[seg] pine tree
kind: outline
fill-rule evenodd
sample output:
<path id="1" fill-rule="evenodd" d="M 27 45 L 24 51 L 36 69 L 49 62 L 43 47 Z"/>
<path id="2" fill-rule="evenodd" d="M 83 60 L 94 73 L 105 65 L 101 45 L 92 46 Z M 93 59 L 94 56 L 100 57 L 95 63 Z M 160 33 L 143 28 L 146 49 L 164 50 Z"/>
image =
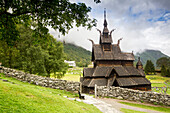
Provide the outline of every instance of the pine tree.
<path id="1" fill-rule="evenodd" d="M 150 72 L 155 74 L 155 69 L 154 65 L 150 59 Z"/>
<path id="2" fill-rule="evenodd" d="M 168 68 L 166 71 L 166 77 L 170 77 L 170 70 Z"/>
<path id="3" fill-rule="evenodd" d="M 165 66 L 163 64 L 161 67 L 161 76 L 166 76 L 166 72 L 167 74 Z"/>
<path id="4" fill-rule="evenodd" d="M 145 68 L 146 69 L 144 69 L 146 74 L 150 74 L 154 73 L 155 75 L 155 69 L 154 65 L 151 60 L 147 60 L 147 62 Z"/>
<path id="5" fill-rule="evenodd" d="M 144 70 L 146 74 L 149 74 L 149 61 L 148 59 L 145 67 Z"/>

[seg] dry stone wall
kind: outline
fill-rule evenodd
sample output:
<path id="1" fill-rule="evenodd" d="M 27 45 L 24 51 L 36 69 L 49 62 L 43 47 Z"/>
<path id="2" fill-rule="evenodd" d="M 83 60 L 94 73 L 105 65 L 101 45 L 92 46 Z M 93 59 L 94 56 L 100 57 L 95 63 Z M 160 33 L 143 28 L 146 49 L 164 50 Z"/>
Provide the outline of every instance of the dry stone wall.
<path id="1" fill-rule="evenodd" d="M 124 88 L 117 87 L 111 86 L 110 87 L 104 86 L 96 86 L 96 95 L 102 97 L 112 97 L 121 98 L 126 100 L 141 101 L 145 102 L 154 103 L 166 105 L 170 106 L 170 95 L 164 94 L 148 91 L 143 91 L 135 90 Z"/>
<path id="2" fill-rule="evenodd" d="M 4 73 L 5 75 L 6 76 L 16 78 L 18 80 L 25 82 L 29 82 L 29 83 L 45 87 L 49 87 L 51 88 L 64 90 L 71 91 L 79 91 L 80 87 L 80 83 L 78 82 L 74 82 L 63 80 L 50 78 L 48 77 L 43 77 L 31 74 L 30 74 L 20 71 L 13 69 L 8 68 L 1 66 L 0 67 L 0 73 Z"/>

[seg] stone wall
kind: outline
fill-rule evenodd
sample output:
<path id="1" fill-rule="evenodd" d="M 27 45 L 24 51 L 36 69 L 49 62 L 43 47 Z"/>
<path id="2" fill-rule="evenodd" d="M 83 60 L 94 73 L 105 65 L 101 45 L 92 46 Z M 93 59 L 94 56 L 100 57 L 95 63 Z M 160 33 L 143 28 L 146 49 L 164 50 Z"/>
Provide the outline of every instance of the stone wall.
<path id="1" fill-rule="evenodd" d="M 33 84 L 45 87 L 49 87 L 51 88 L 64 90 L 71 91 L 79 91 L 80 87 L 80 83 L 78 82 L 73 82 L 69 81 L 71 82 L 65 80 L 55 79 L 52 78 L 39 76 L 31 74 L 26 73 L 21 71 L 16 71 L 18 70 L 8 68 L 1 66 L 0 67 L 0 73 L 4 73 L 5 75 L 6 76 L 16 78 L 18 80 L 31 83 L 32 84 Z"/>
<path id="2" fill-rule="evenodd" d="M 96 93 L 95 95 L 102 97 L 112 97 L 121 98 L 126 100 L 141 101 L 145 102 L 154 103 L 166 105 L 170 106 L 170 95 L 163 94 L 149 91 L 143 91 L 135 90 L 124 88 L 117 87 L 111 86 L 110 87 L 104 86 L 96 86 L 95 89 L 96 87 L 95 91 L 96 89 Z"/>

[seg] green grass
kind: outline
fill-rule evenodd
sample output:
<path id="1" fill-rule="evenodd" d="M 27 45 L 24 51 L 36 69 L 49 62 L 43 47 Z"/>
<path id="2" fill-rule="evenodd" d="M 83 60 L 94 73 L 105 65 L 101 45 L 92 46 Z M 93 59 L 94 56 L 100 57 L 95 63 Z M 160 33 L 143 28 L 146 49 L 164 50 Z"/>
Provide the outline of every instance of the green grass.
<path id="1" fill-rule="evenodd" d="M 125 102 L 119 102 L 126 105 L 127 105 L 141 108 L 153 110 L 163 112 L 169 113 L 170 112 L 170 108 L 165 107 L 161 106 L 163 107 L 156 106 L 152 106 L 140 104 L 133 103 Z"/>
<path id="2" fill-rule="evenodd" d="M 170 78 L 168 77 L 163 77 L 159 74 L 155 75 L 146 75 L 146 78 L 152 82 L 150 83 L 162 83 L 167 82 L 169 85 L 170 81 Z"/>
<path id="3" fill-rule="evenodd" d="M 121 111 L 124 113 L 145 113 L 147 112 L 138 111 L 129 109 L 121 108 L 120 112 Z"/>
<path id="4" fill-rule="evenodd" d="M 59 90 L 47 88 L 39 86 L 32 85 L 28 83 L 24 83 L 14 79 L 15 78 L 7 78 L 2 76 L 2 74 L 0 74 L 0 79 L 4 79 L 9 81 L 10 82 L 5 82 L 1 80 L 0 81 L 0 113 L 80 113 L 82 112 L 87 113 L 91 113 L 100 112 L 97 108 L 92 105 L 84 104 L 86 103 L 70 100 L 68 100 L 62 96 L 75 97 L 77 96 L 77 94 L 73 94 L 69 92 L 63 90 Z M 13 83 L 8 83 L 11 82 Z"/>
<path id="5" fill-rule="evenodd" d="M 146 78 L 151 81 L 152 85 L 151 83 L 152 87 L 170 87 L 170 78 L 166 77 L 163 77 L 159 74 L 155 75 L 146 75 Z M 168 88 L 166 93 L 170 95 L 170 88 Z M 160 93 L 160 91 L 153 90 L 155 91 Z M 166 85 L 165 83 L 166 81 Z"/>
<path id="6" fill-rule="evenodd" d="M 84 68 L 76 67 L 74 68 L 69 68 L 67 72 L 64 76 L 65 77 L 63 77 L 60 79 L 71 81 L 75 81 L 79 82 L 80 80 L 80 74 L 82 77 L 83 71 L 82 73 L 83 69 Z"/>
<path id="7" fill-rule="evenodd" d="M 76 74 L 65 74 L 65 76 L 60 79 L 71 81 L 81 82 L 80 81 L 80 75 Z"/>

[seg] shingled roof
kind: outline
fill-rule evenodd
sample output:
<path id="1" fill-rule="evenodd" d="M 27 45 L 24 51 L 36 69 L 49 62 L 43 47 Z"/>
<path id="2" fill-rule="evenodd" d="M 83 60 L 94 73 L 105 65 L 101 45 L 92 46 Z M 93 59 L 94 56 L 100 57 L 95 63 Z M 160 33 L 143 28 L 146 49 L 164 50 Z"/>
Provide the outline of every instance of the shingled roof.
<path id="1" fill-rule="evenodd" d="M 93 78 L 88 85 L 88 87 L 94 87 L 96 83 L 97 85 L 98 86 L 106 86 L 107 85 L 107 81 L 109 81 L 105 78 L 99 78 L 95 79 Z"/>
<path id="2" fill-rule="evenodd" d="M 94 46 L 93 44 L 93 51 L 91 51 L 95 54 L 93 54 L 94 56 L 92 60 L 92 61 L 97 60 L 133 60 L 131 61 L 135 60 L 134 55 L 131 53 L 122 53 L 119 46 L 115 45 L 111 45 L 112 47 L 111 51 L 103 51 L 102 45 L 95 44 Z"/>
<path id="3" fill-rule="evenodd" d="M 119 86 L 132 86 L 143 85 L 147 85 L 151 84 L 150 81 L 149 82 L 146 78 L 140 77 L 122 77 L 120 78 L 116 78 L 117 83 L 118 81 Z"/>
<path id="4" fill-rule="evenodd" d="M 110 74 L 113 68 L 114 67 L 106 66 L 98 66 L 95 68 L 84 68 L 83 73 L 84 77 L 109 77 Z"/>
<path id="5" fill-rule="evenodd" d="M 142 71 L 144 70 L 138 69 L 134 68 L 136 67 L 130 66 L 98 66 L 95 68 L 84 68 L 83 73 L 84 77 L 109 77 L 109 76 L 111 73 L 113 69 L 114 69 L 118 76 L 123 76 L 121 77 L 126 76 L 145 76 L 144 72 Z"/>
<path id="6" fill-rule="evenodd" d="M 104 66 L 97 66 L 95 69 L 95 70 L 92 76 L 95 77 L 109 77 L 110 74 L 113 68 L 114 67 Z"/>
<path id="7" fill-rule="evenodd" d="M 84 68 L 83 71 L 83 76 L 86 77 L 91 77 L 92 76 L 94 72 L 94 68 Z"/>
<path id="8" fill-rule="evenodd" d="M 114 69 L 118 75 L 119 76 L 143 76 L 143 75 L 139 70 L 132 66 L 114 66 Z"/>

